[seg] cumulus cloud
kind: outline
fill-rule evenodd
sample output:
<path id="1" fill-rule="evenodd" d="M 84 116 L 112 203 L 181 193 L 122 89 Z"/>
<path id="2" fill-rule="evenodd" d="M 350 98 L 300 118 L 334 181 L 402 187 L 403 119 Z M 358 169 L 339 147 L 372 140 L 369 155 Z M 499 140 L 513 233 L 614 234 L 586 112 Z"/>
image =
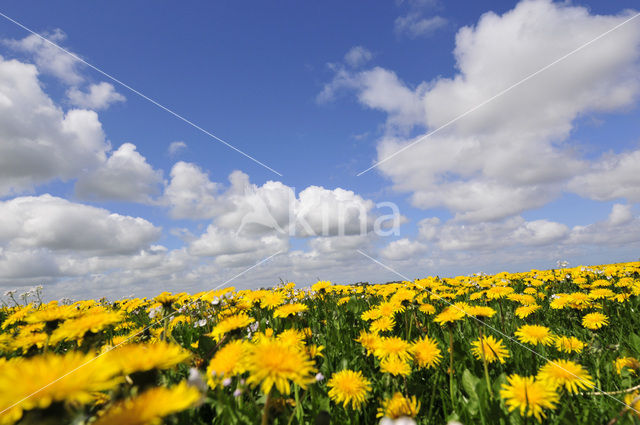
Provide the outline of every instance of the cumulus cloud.
<path id="1" fill-rule="evenodd" d="M 33 57 L 36 65 L 43 72 L 54 76 L 64 82 L 70 85 L 77 85 L 83 82 L 84 78 L 80 73 L 78 69 L 78 61 L 52 44 L 46 41 L 34 34 L 32 34 L 20 40 L 15 40 L 9 39 L 3 40 L 4 44 L 17 51 L 29 54 Z M 67 36 L 61 29 L 56 29 L 52 32 L 43 34 L 44 37 L 49 39 L 54 43 L 59 44 L 66 40 Z"/>
<path id="2" fill-rule="evenodd" d="M 187 148 L 187 144 L 185 142 L 181 141 L 174 141 L 169 145 L 168 152 L 169 156 L 173 156 L 177 154 L 181 151 Z"/>
<path id="3" fill-rule="evenodd" d="M 419 224 L 419 234 L 423 239 L 431 242 L 443 251 L 455 250 L 493 250 L 516 245 L 545 245 L 563 240 L 569 235 L 570 230 L 566 225 L 546 220 L 527 221 L 521 217 L 512 217 L 501 221 L 466 224 L 461 224 L 453 220 L 443 223 L 437 218 L 431 218 L 423 219 Z"/>
<path id="4" fill-rule="evenodd" d="M 426 88 L 425 83 L 413 89 L 405 84 L 394 72 L 378 67 L 372 69 L 355 73 L 342 68 L 337 69 L 332 80 L 325 85 L 317 97 L 318 102 L 322 103 L 331 102 L 339 91 L 346 90 L 356 91 L 358 100 L 361 104 L 369 108 L 383 111 L 388 114 L 387 125 L 392 129 L 405 132 L 416 126 L 424 123 L 424 107 L 421 97 Z"/>
<path id="5" fill-rule="evenodd" d="M 11 249 L 34 249 L 41 248 L 53 251 L 69 251 L 89 253 L 99 255 L 132 254 L 146 247 L 160 236 L 161 229 L 144 219 L 115 214 L 103 209 L 75 203 L 48 194 L 35 197 L 18 197 L 0 203 L 0 244 Z"/>
<path id="6" fill-rule="evenodd" d="M 180 161 L 174 165 L 170 173 L 170 181 L 165 189 L 163 197 L 165 202 L 170 208 L 169 213 L 172 218 L 177 219 L 200 219 L 211 218 L 219 212 L 219 208 L 217 206 L 216 195 L 221 185 L 210 181 L 208 175 L 201 169 L 197 165 Z"/>
<path id="7" fill-rule="evenodd" d="M 180 256 L 155 243 L 161 237 L 161 228 L 142 218 L 117 214 L 104 209 L 76 203 L 46 194 L 40 196 L 18 197 L 0 203 L 0 286 L 32 285 L 36 282 L 54 284 L 62 279 L 72 292 L 74 297 L 95 295 L 104 296 L 109 293 L 100 294 L 104 287 L 98 286 L 90 288 L 92 281 L 114 279 L 112 285 L 127 290 L 126 284 L 135 275 L 137 282 L 145 282 L 147 286 L 157 274 L 170 274 L 187 267 L 189 261 L 184 255 Z M 56 298 L 64 296 L 55 292 L 46 295 Z"/>
<path id="8" fill-rule="evenodd" d="M 573 226 L 568 243 L 583 246 L 587 245 L 617 247 L 640 242 L 640 217 L 634 216 L 630 206 L 618 204 L 614 204 L 610 213 L 607 219 L 585 226 Z"/>
<path id="9" fill-rule="evenodd" d="M 407 15 L 398 17 L 394 23 L 394 29 L 397 35 L 406 35 L 411 38 L 415 38 L 423 36 L 430 36 L 437 30 L 445 26 L 448 21 L 444 18 L 440 16 L 424 17 L 420 14 L 414 12 Z"/>
<path id="10" fill-rule="evenodd" d="M 640 157 L 640 150 L 616 154 L 608 153 L 600 159 L 589 166 L 588 171 L 571 179 L 568 183 L 568 189 L 584 197 L 600 201 L 606 201 L 624 198 L 631 202 L 640 202 L 640 175 L 639 171 Z"/>
<path id="11" fill-rule="evenodd" d="M 0 56 L 0 196 L 30 190 L 36 185 L 57 178 L 67 180 L 76 177 L 82 170 L 96 167 L 106 159 L 106 152 L 111 148 L 105 139 L 101 124 L 96 113 L 88 110 L 74 109 L 65 112 L 60 108 L 42 91 L 36 67 L 16 60 L 6 60 Z"/>
<path id="12" fill-rule="evenodd" d="M 170 208 L 170 215 L 174 218 L 203 219 L 214 219 L 217 227 L 234 231 L 239 234 L 258 235 L 275 231 L 282 234 L 294 235 L 298 237 L 365 234 L 371 231 L 376 218 L 374 201 L 365 199 L 354 192 L 340 188 L 328 189 L 318 186 L 309 186 L 296 195 L 294 189 L 278 181 L 268 181 L 261 186 L 251 183 L 247 174 L 236 170 L 229 175 L 229 185 L 211 182 L 207 174 L 194 164 L 179 161 L 171 170 L 171 179 L 165 190 L 164 201 Z"/>
<path id="13" fill-rule="evenodd" d="M 391 260 L 412 260 L 414 257 L 427 251 L 427 246 L 419 241 L 412 241 L 406 237 L 392 242 L 391 242 L 381 250 L 382 257 Z"/>
<path id="14" fill-rule="evenodd" d="M 67 92 L 67 96 L 71 104 L 76 107 L 98 110 L 107 109 L 112 103 L 123 102 L 127 99 L 122 95 L 114 90 L 116 89 L 110 84 L 106 82 L 102 82 L 100 83 L 90 85 L 87 92 L 85 92 L 75 87 L 70 88 Z"/>
<path id="15" fill-rule="evenodd" d="M 112 153 L 105 162 L 90 172 L 82 174 L 78 179 L 75 186 L 76 194 L 82 199 L 109 200 L 149 203 L 153 203 L 153 197 L 160 194 L 163 181 L 161 171 L 153 169 L 144 156 L 137 152 L 135 144 L 125 143 Z"/>
<path id="16" fill-rule="evenodd" d="M 190 243 L 188 250 L 190 254 L 200 257 L 216 257 L 214 264 L 224 267 L 233 267 L 248 266 L 264 258 L 279 252 L 286 252 L 289 248 L 289 240 L 281 235 L 273 234 L 261 235 L 260 237 L 239 235 L 228 229 L 222 229 L 218 228 L 214 225 L 209 225 L 206 232 L 198 239 Z"/>
<path id="17" fill-rule="evenodd" d="M 613 204 L 611 212 L 607 220 L 608 223 L 613 226 L 616 226 L 628 223 L 633 219 L 632 209 L 631 205 Z"/>
<path id="18" fill-rule="evenodd" d="M 458 117 L 627 19 L 632 12 L 627 11 L 617 15 L 593 15 L 586 8 L 547 0 L 521 1 L 514 9 L 501 15 L 491 12 L 484 14 L 475 25 L 461 28 L 456 35 L 455 57 L 457 73 L 451 78 L 440 77 L 413 87 L 404 82 L 391 71 L 380 68 L 356 72 L 341 70 L 324 88 L 318 97 L 330 99 L 343 89 L 355 90 L 357 98 L 367 107 L 383 110 L 388 113 L 387 132 L 378 145 L 379 171 L 391 179 L 396 190 L 410 194 L 413 205 L 422 208 L 446 207 L 461 221 L 499 220 L 545 204 L 560 195 L 571 178 L 591 169 L 585 177 L 576 177 L 568 187 L 588 197 L 614 199 L 621 196 L 636 200 L 637 180 L 629 171 L 636 153 L 614 157 L 593 165 L 583 158 L 566 143 L 576 119 L 586 113 L 616 111 L 633 106 L 640 90 L 640 27 L 627 24 L 452 123 Z M 432 131 L 446 125 L 443 129 L 386 161 L 388 157 L 419 138 L 406 138 L 406 132 L 415 126 Z M 600 189 L 608 184 L 623 183 L 610 192 Z"/>
<path id="19" fill-rule="evenodd" d="M 370 61 L 372 57 L 372 53 L 367 49 L 361 46 L 354 46 L 345 54 L 344 59 L 345 63 L 352 68 L 356 68 Z"/>

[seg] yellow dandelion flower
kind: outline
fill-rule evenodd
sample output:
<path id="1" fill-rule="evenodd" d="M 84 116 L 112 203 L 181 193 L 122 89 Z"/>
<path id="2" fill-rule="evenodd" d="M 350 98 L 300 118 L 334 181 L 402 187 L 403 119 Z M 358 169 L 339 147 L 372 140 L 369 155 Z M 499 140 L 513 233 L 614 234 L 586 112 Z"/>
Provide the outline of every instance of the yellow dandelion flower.
<path id="1" fill-rule="evenodd" d="M 549 328 L 544 326 L 538 325 L 523 325 L 514 333 L 520 342 L 526 343 L 534 345 L 541 344 L 545 346 L 548 346 L 554 343 L 554 338 L 553 334 Z"/>
<path id="2" fill-rule="evenodd" d="M 580 310 L 588 308 L 592 305 L 592 301 L 591 297 L 587 294 L 579 292 L 575 292 L 568 295 L 568 303 L 570 307 L 576 309 Z"/>
<path id="3" fill-rule="evenodd" d="M 8 346 L 13 350 L 22 350 L 24 354 L 27 351 L 34 346 L 38 348 L 42 348 L 46 345 L 49 338 L 47 334 L 43 332 L 29 332 L 31 331 L 24 332 L 22 329 L 16 337 L 12 338 L 8 342 Z"/>
<path id="4" fill-rule="evenodd" d="M 361 405 L 365 402 L 368 395 L 371 389 L 371 382 L 359 371 L 343 370 L 333 374 L 327 385 L 330 389 L 328 395 L 335 403 L 342 403 L 345 409 L 350 402 L 353 409 L 359 409 Z"/>
<path id="5" fill-rule="evenodd" d="M 532 305 L 521 306 L 517 308 L 516 308 L 515 312 L 516 316 L 522 319 L 526 318 L 527 317 L 533 313 L 541 308 L 541 306 L 537 304 L 530 304 Z"/>
<path id="6" fill-rule="evenodd" d="M 589 373 L 579 364 L 566 360 L 550 361 L 541 368 L 538 373 L 537 379 L 555 387 L 564 387 L 570 393 L 576 394 L 579 390 L 594 387 L 594 383 Z"/>
<path id="7" fill-rule="evenodd" d="M 130 313 L 134 311 L 143 306 L 147 301 L 144 299 L 136 298 L 125 301 L 122 305 L 121 309 L 122 308 L 125 312 Z"/>
<path id="8" fill-rule="evenodd" d="M 560 310 L 565 308 L 569 303 L 570 302 L 570 298 L 568 294 L 559 293 L 557 294 L 552 295 L 552 299 L 549 304 L 550 308 L 552 309 L 556 309 Z"/>
<path id="9" fill-rule="evenodd" d="M 53 306 L 33 311 L 24 318 L 25 322 L 30 323 L 46 323 L 47 326 L 56 325 L 64 320 L 77 316 L 81 313 L 77 309 L 71 306 Z"/>
<path id="10" fill-rule="evenodd" d="M 585 343 L 581 341 L 577 338 L 572 336 L 573 337 L 567 337 L 561 336 L 563 337 L 556 337 L 554 344 L 556 348 L 560 351 L 568 353 L 573 353 L 571 352 L 580 353 L 584 349 Z"/>
<path id="11" fill-rule="evenodd" d="M 375 333 L 386 332 L 393 330 L 395 323 L 395 319 L 390 316 L 383 316 L 378 319 L 373 321 L 370 326 L 370 331 Z"/>
<path id="12" fill-rule="evenodd" d="M 496 310 L 488 306 L 471 306 L 471 307 L 467 309 L 467 313 L 473 316 L 480 317 L 492 317 L 496 314 Z"/>
<path id="13" fill-rule="evenodd" d="M 426 303 L 424 303 L 419 307 L 419 311 L 428 315 L 434 314 L 436 310 L 434 306 L 430 304 Z"/>
<path id="14" fill-rule="evenodd" d="M 439 348 L 436 340 L 425 336 L 412 344 L 410 349 L 418 365 L 423 368 L 429 368 L 437 366 L 439 364 L 442 357 L 440 348 Z"/>
<path id="15" fill-rule="evenodd" d="M 415 396 L 410 397 L 404 397 L 401 392 L 397 392 L 390 398 L 386 398 L 382 401 L 382 405 L 378 408 L 377 417 L 387 417 L 391 419 L 397 419 L 404 416 L 412 418 L 416 417 L 420 409 L 420 402 L 417 401 Z"/>
<path id="16" fill-rule="evenodd" d="M 490 335 L 482 338 L 480 338 L 472 343 L 472 353 L 478 360 L 482 360 L 482 349 L 481 344 L 484 344 L 484 353 L 486 361 L 490 363 L 497 361 L 501 363 L 505 363 L 505 360 L 509 358 L 510 354 L 504 345 L 502 339 L 497 340 L 492 336 Z"/>
<path id="17" fill-rule="evenodd" d="M 286 294 L 284 293 L 273 291 L 269 291 L 260 299 L 260 304 L 261 308 L 272 309 L 279 306 L 284 302 L 286 298 Z"/>
<path id="18" fill-rule="evenodd" d="M 487 290 L 485 293 L 486 298 L 490 300 L 499 299 L 503 298 L 510 294 L 514 292 L 513 288 L 509 286 L 494 286 Z"/>
<path id="19" fill-rule="evenodd" d="M 190 353 L 178 345 L 161 342 L 147 344 L 132 344 L 122 345 L 106 353 L 104 357 L 107 361 L 117 367 L 122 373 L 127 374 L 154 369 L 168 369 L 186 360 L 190 357 Z"/>
<path id="20" fill-rule="evenodd" d="M 25 306 L 18 308 L 9 315 L 2 324 L 2 329 L 5 329 L 13 324 L 20 322 L 30 313 L 33 308 L 33 304 L 29 304 Z"/>
<path id="21" fill-rule="evenodd" d="M 584 316 L 582 320 L 582 325 L 586 328 L 591 330 L 595 330 L 599 329 L 604 326 L 607 326 L 609 322 L 607 321 L 609 320 L 607 316 L 603 314 L 598 312 L 593 312 L 595 313 L 590 313 Z"/>
<path id="22" fill-rule="evenodd" d="M 73 351 L 61 356 L 53 354 L 42 355 L 29 358 L 15 358 L 0 364 L 0 410 L 5 411 L 3 415 L 7 418 L 18 420 L 22 417 L 23 411 L 34 409 L 43 409 L 49 407 L 52 402 L 63 401 L 83 404 L 91 402 L 94 398 L 92 392 L 115 388 L 119 384 L 120 378 L 113 378 L 118 372 L 117 368 L 100 357 Z"/>
<path id="23" fill-rule="evenodd" d="M 245 341 L 240 341 L 236 340 L 229 343 L 216 352 L 209 364 L 206 371 L 207 377 L 207 382 L 210 387 L 214 388 L 219 385 L 222 379 L 244 373 L 246 369 L 243 360 L 247 353 L 249 348 L 249 343 Z"/>
<path id="24" fill-rule="evenodd" d="M 337 301 L 337 305 L 339 306 L 348 303 L 351 298 L 350 296 L 346 296 L 341 298 Z"/>
<path id="25" fill-rule="evenodd" d="M 328 292 L 329 291 L 332 284 L 330 281 L 318 281 L 316 284 L 312 285 L 311 290 L 315 292 L 327 291 Z"/>
<path id="26" fill-rule="evenodd" d="M 378 309 L 376 308 L 371 308 L 371 309 L 364 311 L 361 315 L 361 319 L 364 321 L 376 320 L 380 317 L 380 313 Z"/>
<path id="27" fill-rule="evenodd" d="M 368 355 L 373 354 L 380 340 L 380 336 L 375 333 L 370 333 L 365 331 L 361 331 L 359 337 L 355 340 L 358 342 L 366 349 Z"/>
<path id="28" fill-rule="evenodd" d="M 621 293 L 623 294 L 616 294 L 608 299 L 615 301 L 619 303 L 623 303 L 629 300 L 630 298 L 630 294 L 626 293 Z"/>
<path id="29" fill-rule="evenodd" d="M 247 370 L 250 374 L 246 382 L 251 385 L 260 385 L 263 393 L 268 394 L 274 385 L 281 394 L 290 394 L 290 381 L 305 389 L 308 383 L 314 382 L 314 378 L 311 374 L 315 371 L 313 362 L 304 351 L 295 346 L 290 346 L 279 340 L 271 338 L 264 338 L 260 341 L 250 345 L 247 356 L 245 357 Z"/>
<path id="30" fill-rule="evenodd" d="M 301 331 L 294 329 L 287 329 L 277 335 L 277 339 L 284 342 L 287 345 L 297 346 L 302 347 L 305 343 L 304 341 L 306 337 L 305 333 Z"/>
<path id="31" fill-rule="evenodd" d="M 409 360 L 411 356 L 410 352 L 411 346 L 409 342 L 398 337 L 381 337 L 379 340 L 374 351 L 375 356 L 381 359 L 392 356 L 400 358 L 403 360 Z"/>
<path id="32" fill-rule="evenodd" d="M 525 377 L 517 375 L 511 375 L 507 378 L 507 382 L 503 385 L 499 395 L 504 399 L 509 411 L 519 410 L 520 416 L 534 416 L 540 423 L 546 416 L 543 409 L 555 409 L 559 399 L 559 397 L 555 390 L 544 383 L 536 380 L 532 377 Z"/>
<path id="33" fill-rule="evenodd" d="M 633 357 L 622 357 L 615 360 L 614 364 L 616 368 L 617 373 L 620 375 L 623 369 L 628 368 L 631 373 L 635 375 L 640 368 L 640 361 Z"/>
<path id="34" fill-rule="evenodd" d="M 382 317 L 387 316 L 391 317 L 397 313 L 405 312 L 405 307 L 399 302 L 394 302 L 390 301 L 388 302 L 384 302 L 379 305 L 377 309 Z"/>
<path id="35" fill-rule="evenodd" d="M 324 357 L 323 351 L 325 347 L 321 345 L 310 344 L 306 346 L 305 345 L 305 350 L 309 357 L 312 359 L 316 357 Z"/>
<path id="36" fill-rule="evenodd" d="M 244 313 L 239 313 L 239 314 L 230 316 L 225 318 L 218 323 L 208 335 L 212 337 L 216 341 L 218 341 L 226 334 L 237 329 L 245 328 L 256 320 Z"/>
<path id="37" fill-rule="evenodd" d="M 154 298 L 155 303 L 152 307 L 160 306 L 160 305 L 166 308 L 171 308 L 172 304 L 178 300 L 178 296 L 174 295 L 170 292 L 165 291 L 160 294 Z"/>
<path id="38" fill-rule="evenodd" d="M 435 317 L 433 321 L 441 325 L 454 322 L 462 319 L 466 316 L 464 310 L 457 308 L 453 306 L 449 306 Z"/>
<path id="39" fill-rule="evenodd" d="M 85 334 L 89 332 L 97 333 L 111 325 L 113 325 L 123 320 L 123 316 L 120 312 L 102 311 L 95 311 L 89 310 L 84 315 L 64 321 L 51 335 L 51 344 L 54 345 L 64 340 L 81 342 Z"/>
<path id="40" fill-rule="evenodd" d="M 115 404 L 104 412 L 100 414 L 99 419 L 93 424 L 98 425 L 109 425 L 113 424 L 124 425 L 135 425 L 160 424 L 162 418 L 168 415 L 182 411 L 196 405 L 199 401 L 201 397 L 200 392 L 183 381 L 179 384 L 171 388 L 163 387 L 156 387 L 148 390 L 133 398 L 124 400 Z"/>
<path id="41" fill-rule="evenodd" d="M 388 373 L 395 376 L 408 376 L 411 372 L 411 368 L 408 362 L 399 357 L 395 356 L 389 356 L 382 359 L 380 366 L 380 370 L 384 373 Z"/>
<path id="42" fill-rule="evenodd" d="M 640 393 L 637 391 L 635 391 L 626 395 L 625 396 L 624 401 L 627 406 L 631 406 L 633 410 L 629 409 L 630 414 L 632 414 L 639 418 L 640 418 L 640 413 L 638 413 L 640 410 Z"/>
<path id="43" fill-rule="evenodd" d="M 597 288 L 591 290 L 588 295 L 590 299 L 596 300 L 599 299 L 605 299 L 613 297 L 616 295 L 611 289 L 605 288 Z"/>

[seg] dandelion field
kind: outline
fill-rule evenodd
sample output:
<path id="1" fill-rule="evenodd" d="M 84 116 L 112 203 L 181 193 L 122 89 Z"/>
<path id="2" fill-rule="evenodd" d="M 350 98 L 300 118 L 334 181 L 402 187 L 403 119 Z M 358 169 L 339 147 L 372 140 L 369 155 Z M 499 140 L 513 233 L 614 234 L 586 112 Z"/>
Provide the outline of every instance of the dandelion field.
<path id="1" fill-rule="evenodd" d="M 151 299 L 92 300 L 67 303 L 16 302 L 0 309 L 0 425 L 7 424 L 321 424 L 444 424 L 448 422 L 467 424 L 640 424 L 640 316 L 640 262 L 507 274 L 462 276 L 454 278 L 430 277 L 409 282 L 345 285 L 320 282 L 301 290 L 292 283 L 265 290 L 237 290 L 227 288 L 190 295 L 163 293 Z"/>

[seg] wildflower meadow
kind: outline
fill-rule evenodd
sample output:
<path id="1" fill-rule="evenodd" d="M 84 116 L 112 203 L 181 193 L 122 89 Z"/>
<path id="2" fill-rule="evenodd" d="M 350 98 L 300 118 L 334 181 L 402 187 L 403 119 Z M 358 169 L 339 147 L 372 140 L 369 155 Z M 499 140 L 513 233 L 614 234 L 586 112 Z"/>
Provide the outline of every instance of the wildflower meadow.
<path id="1" fill-rule="evenodd" d="M 220 289 L 195 294 L 163 293 L 153 298 L 42 303 L 39 296 L 17 298 L 11 295 L 0 312 L 0 424 L 280 424 L 620 424 L 640 424 L 640 315 L 640 262 L 512 273 L 450 277 L 430 277 L 408 282 L 344 285 L 321 281 L 305 289 L 290 283 L 259 290 Z"/>

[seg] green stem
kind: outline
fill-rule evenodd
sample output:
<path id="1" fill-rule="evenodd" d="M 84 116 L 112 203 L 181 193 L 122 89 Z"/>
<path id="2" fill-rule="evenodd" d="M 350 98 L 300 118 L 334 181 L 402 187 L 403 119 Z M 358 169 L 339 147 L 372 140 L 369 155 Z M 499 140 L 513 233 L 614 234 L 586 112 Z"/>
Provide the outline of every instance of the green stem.
<path id="1" fill-rule="evenodd" d="M 162 341 L 166 342 L 167 341 L 168 327 L 169 323 L 168 322 L 168 316 L 165 315 L 163 318 L 163 336 Z"/>
<path id="2" fill-rule="evenodd" d="M 453 372 L 453 362 L 454 364 L 453 355 L 453 326 L 449 323 L 449 345 L 450 363 L 449 367 L 450 395 L 452 406 L 455 406 L 454 390 L 453 381 L 454 383 Z"/>
<path id="3" fill-rule="evenodd" d="M 485 349 L 484 345 L 483 336 L 482 325 L 479 325 L 480 344 L 483 364 L 485 377 L 486 382 L 488 391 L 491 399 L 493 399 L 493 394 L 489 377 L 488 368 L 487 362 L 485 354 Z"/>
<path id="4" fill-rule="evenodd" d="M 427 419 L 431 418 L 431 415 L 435 398 L 436 388 L 438 388 L 438 384 L 440 379 L 440 374 L 436 373 L 434 385 L 433 385 L 430 399 L 429 408 L 428 412 Z"/>
<path id="5" fill-rule="evenodd" d="M 271 392 L 270 390 L 268 394 L 267 392 L 265 403 L 262 414 L 261 425 L 268 425 L 269 419 L 269 412 L 270 396 Z"/>
<path id="6" fill-rule="evenodd" d="M 505 329 L 504 315 L 502 303 L 502 299 L 500 298 L 498 301 L 500 311 L 501 323 L 503 332 Z"/>

